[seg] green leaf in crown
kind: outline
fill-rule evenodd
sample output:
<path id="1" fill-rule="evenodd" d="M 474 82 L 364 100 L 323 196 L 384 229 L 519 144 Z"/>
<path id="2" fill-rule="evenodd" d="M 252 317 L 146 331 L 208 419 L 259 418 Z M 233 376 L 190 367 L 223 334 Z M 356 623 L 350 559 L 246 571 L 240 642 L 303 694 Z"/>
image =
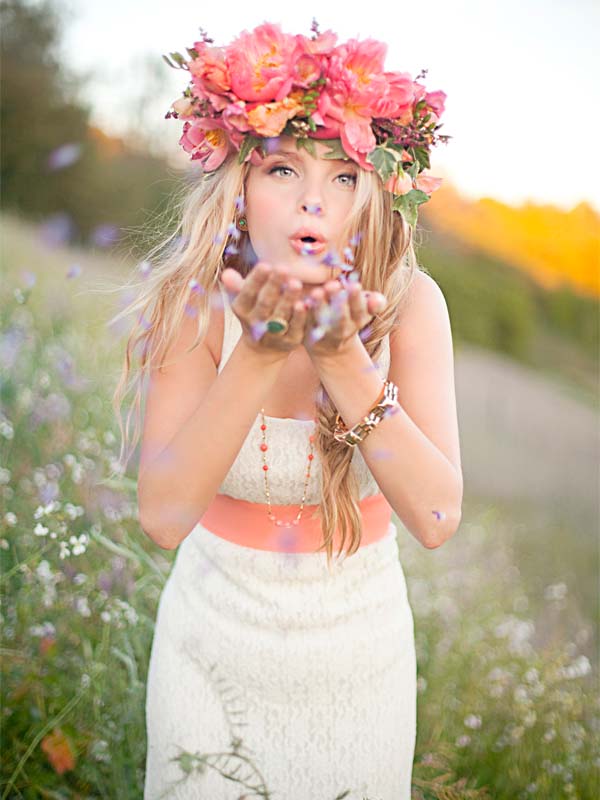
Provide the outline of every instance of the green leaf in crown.
<path id="1" fill-rule="evenodd" d="M 368 162 L 372 164 L 384 183 L 392 176 L 396 174 L 400 157 L 398 151 L 391 149 L 381 144 L 368 154 L 366 158 Z"/>
<path id="2" fill-rule="evenodd" d="M 418 211 L 418 206 L 428 201 L 430 197 L 424 192 L 417 189 L 413 189 L 406 194 L 395 196 L 393 207 L 394 211 L 399 211 L 410 226 L 416 226 Z"/>

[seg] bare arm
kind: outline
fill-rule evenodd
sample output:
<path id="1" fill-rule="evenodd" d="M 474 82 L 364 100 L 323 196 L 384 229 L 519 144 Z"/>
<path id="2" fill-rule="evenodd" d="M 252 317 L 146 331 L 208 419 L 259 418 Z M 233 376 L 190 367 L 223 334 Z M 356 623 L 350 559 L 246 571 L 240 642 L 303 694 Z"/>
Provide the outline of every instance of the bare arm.
<path id="1" fill-rule="evenodd" d="M 164 549 L 174 549 L 192 530 L 214 497 L 240 449 L 255 419 L 289 354 L 302 340 L 305 321 L 304 305 L 297 300 L 301 284 L 290 281 L 284 295 L 279 294 L 283 274 L 253 271 L 245 283 L 249 285 L 236 298 L 233 305 L 246 331 L 246 322 L 269 318 L 277 307 L 277 314 L 286 308 L 294 311 L 289 330 L 283 337 L 266 334 L 257 344 L 247 335 L 242 336 L 226 365 L 219 375 L 205 340 L 190 353 L 186 353 L 162 373 L 155 372 L 148 388 L 138 489 L 140 523 L 147 535 Z M 177 344 L 177 352 L 184 352 L 192 332 L 190 324 L 189 329 Z"/>
<path id="2" fill-rule="evenodd" d="M 146 533 L 160 546 L 169 549 L 176 547 L 194 527 L 212 500 L 236 457 L 268 393 L 272 387 L 287 357 L 267 358 L 248 348 L 244 340 L 240 339 L 222 372 L 216 377 L 201 402 L 163 450 L 141 469 L 138 481 L 138 496 L 141 524 Z"/>

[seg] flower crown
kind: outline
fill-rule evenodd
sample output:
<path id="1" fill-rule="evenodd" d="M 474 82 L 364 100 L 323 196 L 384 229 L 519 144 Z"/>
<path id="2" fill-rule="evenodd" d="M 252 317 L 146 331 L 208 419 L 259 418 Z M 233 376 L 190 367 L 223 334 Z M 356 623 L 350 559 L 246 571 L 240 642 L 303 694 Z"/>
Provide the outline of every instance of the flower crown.
<path id="1" fill-rule="evenodd" d="M 450 137 L 437 134 L 446 96 L 443 91 L 427 92 L 419 80 L 428 70 L 423 70 L 414 81 L 408 73 L 383 71 L 387 45 L 374 39 L 352 40 L 336 45 L 337 35 L 331 31 L 320 33 L 314 20 L 310 36 L 285 34 L 277 24 L 265 23 L 241 34 L 226 47 L 217 47 L 201 28 L 201 39 L 188 49 L 189 61 L 177 52 L 162 57 L 171 67 L 190 71 L 191 81 L 164 117 L 181 118 L 185 123 L 179 143 L 208 172 L 218 169 L 230 152 L 238 151 L 240 162 L 259 164 L 279 135 L 294 136 L 297 146 L 316 156 L 315 138 L 327 145 L 326 158 L 355 160 L 364 170 L 378 172 L 386 189 L 394 195 L 393 207 L 414 227 L 419 205 L 428 201 L 432 192 L 440 187 L 442 179 L 420 173 L 430 168 L 429 150 L 440 141 L 446 143 Z"/>

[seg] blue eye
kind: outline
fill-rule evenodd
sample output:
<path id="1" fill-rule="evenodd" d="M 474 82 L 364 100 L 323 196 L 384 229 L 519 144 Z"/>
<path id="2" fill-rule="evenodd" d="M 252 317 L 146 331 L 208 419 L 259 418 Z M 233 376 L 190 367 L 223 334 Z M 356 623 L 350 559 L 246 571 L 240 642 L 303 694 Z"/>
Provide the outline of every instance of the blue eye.
<path id="1" fill-rule="evenodd" d="M 351 182 L 343 181 L 346 185 L 350 185 L 355 186 L 357 181 L 357 177 L 355 173 L 345 173 L 338 176 L 338 179 L 343 178 L 349 178 Z"/>
<path id="2" fill-rule="evenodd" d="M 270 169 L 268 174 L 273 174 L 278 172 L 281 170 L 287 170 L 288 173 L 293 173 L 293 170 L 289 167 L 281 165 L 274 167 Z"/>

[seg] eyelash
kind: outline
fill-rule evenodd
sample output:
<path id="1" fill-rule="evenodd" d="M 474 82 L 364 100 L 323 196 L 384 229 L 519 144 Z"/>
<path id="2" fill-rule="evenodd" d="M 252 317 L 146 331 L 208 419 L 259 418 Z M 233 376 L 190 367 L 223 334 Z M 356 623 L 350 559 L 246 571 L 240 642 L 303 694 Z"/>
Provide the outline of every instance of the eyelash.
<path id="1" fill-rule="evenodd" d="M 273 174 L 280 170 L 287 170 L 294 171 L 290 167 L 283 165 L 279 165 L 271 168 L 268 174 Z M 348 177 L 354 180 L 352 184 L 354 187 L 356 184 L 357 176 L 353 173 L 342 173 L 336 177 Z"/>

